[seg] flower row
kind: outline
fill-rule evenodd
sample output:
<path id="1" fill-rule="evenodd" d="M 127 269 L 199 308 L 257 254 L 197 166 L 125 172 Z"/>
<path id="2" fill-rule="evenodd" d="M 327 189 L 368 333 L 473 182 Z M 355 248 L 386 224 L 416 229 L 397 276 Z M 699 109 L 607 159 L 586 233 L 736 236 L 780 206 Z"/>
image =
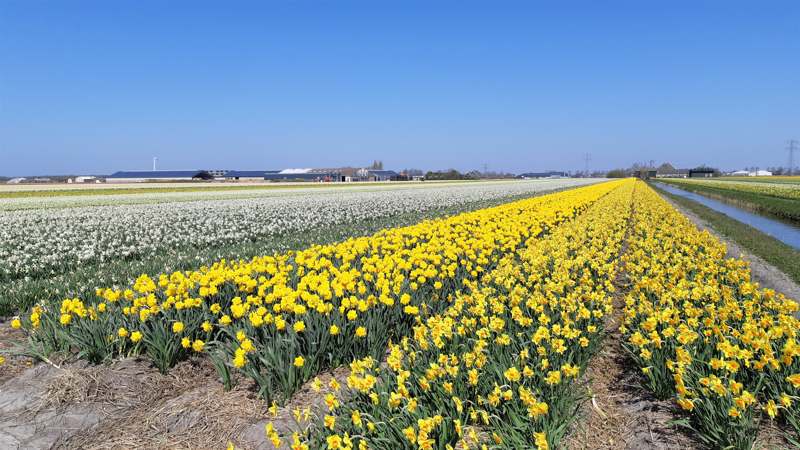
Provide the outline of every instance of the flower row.
<path id="1" fill-rule="evenodd" d="M 699 230 L 649 188 L 636 191 L 634 220 L 625 266 L 634 284 L 626 299 L 623 331 L 628 347 L 645 376 L 649 387 L 661 398 L 674 398 L 680 406 L 690 414 L 692 426 L 703 441 L 711 447 L 750 449 L 760 419 L 786 421 L 797 433 L 800 420 L 800 346 L 796 341 L 800 326 L 796 315 L 798 308 L 796 303 L 768 289 L 762 289 L 752 281 L 748 264 L 740 259 L 726 258 L 726 247 L 708 232 Z"/>

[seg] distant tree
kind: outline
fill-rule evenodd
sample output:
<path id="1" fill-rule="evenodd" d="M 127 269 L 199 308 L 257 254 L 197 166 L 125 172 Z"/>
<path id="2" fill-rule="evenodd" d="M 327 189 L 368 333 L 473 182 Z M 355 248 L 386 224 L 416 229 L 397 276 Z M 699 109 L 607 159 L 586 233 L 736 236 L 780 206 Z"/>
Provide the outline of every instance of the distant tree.
<path id="1" fill-rule="evenodd" d="M 425 174 L 425 179 L 430 180 L 460 180 L 464 179 L 464 175 L 454 169 L 450 169 L 446 171 L 430 171 Z"/>
<path id="2" fill-rule="evenodd" d="M 696 170 L 712 170 L 713 172 L 713 176 L 717 177 L 721 175 L 721 173 L 719 169 L 712 167 L 709 166 L 705 164 L 703 164 L 693 169 Z"/>
<path id="3" fill-rule="evenodd" d="M 674 166 L 673 166 L 669 163 L 663 163 L 657 168 L 657 172 L 661 174 L 674 174 L 676 170 Z"/>
<path id="4" fill-rule="evenodd" d="M 773 173 L 773 175 L 784 175 L 784 173 L 789 173 L 784 168 L 779 166 L 780 167 L 769 167 L 767 170 Z"/>
<path id="5" fill-rule="evenodd" d="M 513 178 L 516 176 L 510 173 L 490 171 L 480 173 L 480 178 L 485 179 L 502 179 Z M 473 171 L 476 172 L 478 171 Z"/>
<path id="6" fill-rule="evenodd" d="M 423 171 L 419 169 L 415 169 L 411 168 L 413 169 L 403 169 L 402 172 L 403 173 L 408 176 L 420 176 L 425 175 Z"/>
<path id="7" fill-rule="evenodd" d="M 379 160 L 374 160 L 371 166 L 370 165 L 370 169 L 375 170 L 383 170 L 383 162 Z"/>
<path id="8" fill-rule="evenodd" d="M 621 169 L 613 169 L 604 175 L 608 178 L 624 178 L 628 176 L 627 172 L 625 170 Z"/>

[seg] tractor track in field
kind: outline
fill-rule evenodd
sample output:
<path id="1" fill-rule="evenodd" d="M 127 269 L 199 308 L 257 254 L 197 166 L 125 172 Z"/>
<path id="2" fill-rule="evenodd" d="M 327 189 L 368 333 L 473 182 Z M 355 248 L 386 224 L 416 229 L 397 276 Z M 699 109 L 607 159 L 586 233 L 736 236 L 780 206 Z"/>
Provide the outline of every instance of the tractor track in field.
<path id="1" fill-rule="evenodd" d="M 584 384 L 590 398 L 583 407 L 573 432 L 565 441 L 565 447 L 571 450 L 616 449 L 656 449 L 661 450 L 684 449 L 690 450 L 705 448 L 692 438 L 689 430 L 676 426 L 671 422 L 686 416 L 672 400 L 658 400 L 652 393 L 643 387 L 641 374 L 623 346 L 623 337 L 618 329 L 622 321 L 626 295 L 631 282 L 625 270 L 624 256 L 628 247 L 630 228 L 620 253 L 619 268 L 615 285 L 617 289 L 613 300 L 614 314 L 606 320 L 606 336 L 598 353 L 591 359 L 584 378 Z M 671 205 L 688 218 L 701 230 L 707 230 L 728 247 L 728 256 L 744 259 L 750 263 L 753 279 L 763 287 L 784 293 L 792 298 L 800 298 L 800 288 L 783 273 L 756 256 L 746 253 L 734 242 L 718 234 L 705 221 L 666 198 Z M 762 421 L 754 448 L 765 449 L 778 449 L 789 448 L 789 444 L 783 438 L 787 431 L 774 423 Z"/>
<path id="2" fill-rule="evenodd" d="M 625 270 L 624 256 L 628 249 L 635 208 L 633 196 L 628 227 L 618 258 L 618 269 L 614 285 L 616 289 L 613 299 L 613 315 L 606 317 L 605 329 L 606 335 L 597 354 L 593 356 L 584 375 L 582 387 L 586 389 L 589 399 L 582 407 L 572 433 L 564 440 L 565 447 L 571 450 L 620 449 L 657 449 L 661 450 L 682 449 L 691 450 L 699 447 L 687 434 L 670 423 L 680 415 L 674 402 L 659 400 L 642 386 L 641 375 L 622 345 L 623 337 L 619 329 L 622 322 L 625 297 L 630 288 L 630 280 Z"/>
<path id="3" fill-rule="evenodd" d="M 672 424 L 674 420 L 686 416 L 672 400 L 659 400 L 649 391 L 643 387 L 641 373 L 622 345 L 623 339 L 619 329 L 622 320 L 626 294 L 631 282 L 625 270 L 624 256 L 628 247 L 630 228 L 620 253 L 619 268 L 615 285 L 617 289 L 613 300 L 614 314 L 606 320 L 606 337 L 597 355 L 591 359 L 583 380 L 591 398 L 583 407 L 574 432 L 565 440 L 565 446 L 572 450 L 609 449 L 656 449 L 660 450 L 683 449 L 689 450 L 705 448 L 692 438 L 690 431 Z M 762 286 L 785 294 L 791 298 L 800 299 L 800 288 L 782 272 L 758 257 L 744 251 L 739 245 L 716 232 L 710 225 L 691 212 L 662 196 L 672 206 L 687 217 L 701 230 L 706 230 L 727 245 L 728 257 L 743 258 L 750 264 L 753 279 Z M 754 448 L 771 450 L 789 448 L 789 444 L 783 437 L 788 432 L 775 423 L 762 420 Z"/>

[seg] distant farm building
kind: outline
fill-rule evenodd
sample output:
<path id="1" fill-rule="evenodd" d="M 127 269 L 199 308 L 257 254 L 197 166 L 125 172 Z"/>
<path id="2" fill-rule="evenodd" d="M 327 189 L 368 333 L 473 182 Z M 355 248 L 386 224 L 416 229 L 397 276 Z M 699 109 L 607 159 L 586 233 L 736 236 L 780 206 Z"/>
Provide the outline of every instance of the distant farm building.
<path id="1" fill-rule="evenodd" d="M 279 171 L 269 171 L 265 170 L 253 171 L 242 171 L 232 170 L 227 172 L 226 170 L 225 179 L 233 181 L 265 181 L 265 175 L 269 173 L 276 173 Z"/>
<path id="2" fill-rule="evenodd" d="M 367 177 L 368 181 L 400 181 L 400 176 L 397 172 L 390 170 L 373 170 L 369 169 L 371 170 L 367 170 Z"/>
<path id="3" fill-rule="evenodd" d="M 347 167 L 343 167 L 339 168 L 326 168 L 306 169 L 307 173 L 318 174 L 327 174 L 331 176 L 331 181 L 338 182 L 353 182 L 368 181 L 368 170 L 363 168 Z"/>
<path id="4" fill-rule="evenodd" d="M 339 177 L 339 181 L 344 182 L 366 181 L 367 172 L 366 169 L 350 167 L 344 167 L 337 169 L 330 169 L 331 172 L 337 173 Z"/>
<path id="5" fill-rule="evenodd" d="M 656 174 L 656 178 L 687 178 L 689 174 L 689 169 L 678 169 L 663 171 L 659 169 Z"/>
<path id="6" fill-rule="evenodd" d="M 707 178 L 714 177 L 716 173 L 716 170 L 712 168 L 697 168 L 695 169 L 690 169 L 689 174 L 689 178 Z"/>
<path id="7" fill-rule="evenodd" d="M 729 175 L 734 176 L 771 176 L 774 174 L 770 171 L 764 170 L 750 170 L 752 171 L 744 170 L 740 170 L 729 173 Z"/>
<path id="8" fill-rule="evenodd" d="M 167 170 L 159 171 L 123 171 L 115 173 L 106 178 L 106 182 L 113 183 L 162 182 L 183 181 L 210 180 L 245 181 L 256 182 L 270 181 L 275 182 L 319 182 L 404 181 L 409 179 L 409 177 L 391 170 L 377 170 L 362 168 L 345 167 L 341 168 L 291 168 L 280 170 L 195 170 L 189 171 L 183 170 L 171 171 Z"/>
<path id="9" fill-rule="evenodd" d="M 331 182 L 340 181 L 340 175 L 334 172 L 322 171 L 308 168 L 306 169 L 285 169 L 278 172 L 268 172 L 263 175 L 263 179 L 267 181 L 300 182 Z"/>
<path id="10" fill-rule="evenodd" d="M 203 170 L 201 171 L 207 172 L 212 175 L 215 179 L 220 179 L 225 178 L 228 173 L 234 171 L 222 169 L 206 169 L 208 170 Z"/>
<path id="11" fill-rule="evenodd" d="M 111 183 L 130 183 L 153 182 L 160 182 L 210 180 L 216 178 L 206 170 L 180 171 L 158 170 L 160 171 L 121 171 L 113 174 L 106 178 L 106 182 Z"/>
<path id="12" fill-rule="evenodd" d="M 82 183 L 99 183 L 100 181 L 97 177 L 93 176 L 78 176 L 73 179 L 74 178 L 69 178 L 65 181 L 70 184 L 73 183 L 81 184 Z"/>
<path id="13" fill-rule="evenodd" d="M 369 169 L 345 167 L 346 168 L 305 168 L 287 169 L 277 172 L 264 174 L 263 179 L 270 181 L 305 181 L 328 182 L 348 182 L 371 181 L 397 181 L 407 179 L 396 172 L 391 170 L 373 170 Z"/>

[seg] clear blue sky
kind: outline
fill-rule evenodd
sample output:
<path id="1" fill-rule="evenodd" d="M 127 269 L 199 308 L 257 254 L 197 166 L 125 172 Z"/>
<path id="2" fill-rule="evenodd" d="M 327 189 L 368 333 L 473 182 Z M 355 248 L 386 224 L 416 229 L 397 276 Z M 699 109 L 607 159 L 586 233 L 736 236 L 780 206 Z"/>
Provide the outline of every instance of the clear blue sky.
<path id="1" fill-rule="evenodd" d="M 652 159 L 686 167 L 703 163 L 729 168 L 786 164 L 785 140 L 800 137 L 800 2 L 673 1 L 585 2 L 362 1 L 294 2 L 0 1 L 0 174 L 108 173 L 120 169 L 148 169 L 157 154 L 162 169 L 203 168 L 267 169 L 363 165 L 380 158 L 388 168 L 483 168 L 513 171 L 583 168 L 582 153 L 591 152 L 593 168 L 610 168 Z"/>

